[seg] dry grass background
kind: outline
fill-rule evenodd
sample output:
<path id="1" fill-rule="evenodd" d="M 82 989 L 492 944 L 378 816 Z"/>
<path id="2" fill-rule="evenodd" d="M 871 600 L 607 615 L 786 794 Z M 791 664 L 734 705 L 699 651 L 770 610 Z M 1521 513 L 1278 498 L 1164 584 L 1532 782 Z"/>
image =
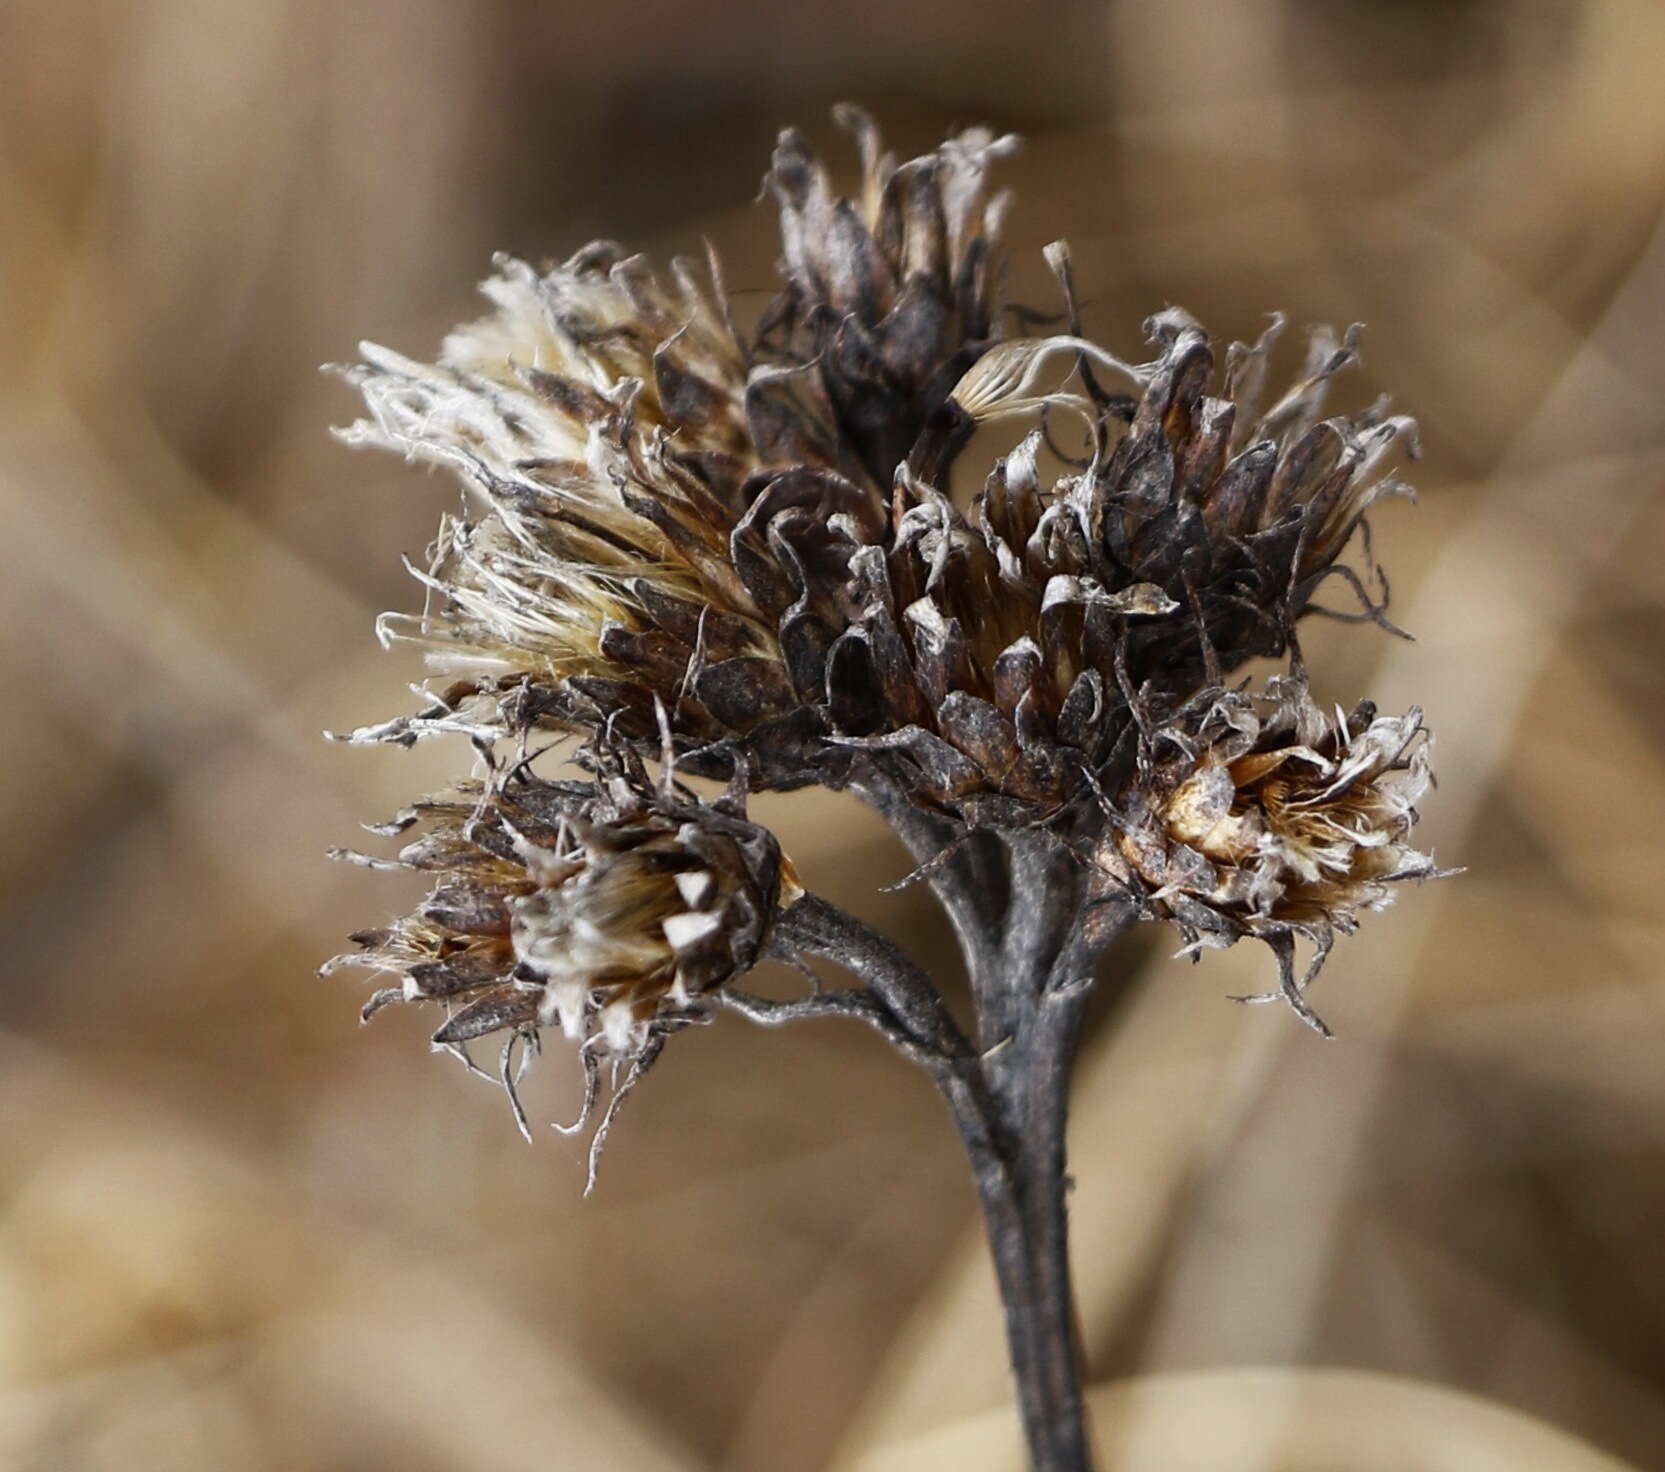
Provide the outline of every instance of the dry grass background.
<path id="1" fill-rule="evenodd" d="M 602 230 L 659 252 L 714 238 L 744 290 L 771 284 L 767 221 L 750 200 L 775 125 L 796 120 L 833 145 L 826 104 L 852 95 L 910 148 L 967 119 L 1020 129 L 1017 286 L 1041 297 L 1040 245 L 1071 238 L 1098 335 L 1132 352 L 1143 315 L 1170 300 L 1241 336 L 1267 311 L 1369 324 L 1365 392 L 1386 383 L 1426 427 L 1421 508 L 1391 507 L 1377 526 L 1413 646 L 1352 629 L 1314 636 L 1325 694 L 1425 704 L 1442 743 L 1430 836 L 1467 878 L 1414 892 L 1337 954 L 1321 990 L 1341 1040 L 1324 1046 L 1278 1012 L 1227 1005 L 1268 963 L 1244 948 L 1189 970 L 1138 944 L 1113 963 L 1137 978 L 1086 1046 L 1074 1127 L 1076 1249 L 1105 1466 L 1163 1471 L 1665 1467 L 1665 922 L 1659 901 L 1665 808 L 1665 238 L 1665 11 L 1646 1 L 1181 0 L 1029 6 L 914 0 L 536 5 L 282 0 L 13 0 L 0 11 L 0 728 L 4 1005 L 0 1034 L 0 1466 L 32 1471 L 1015 1468 L 993 1303 L 957 1147 L 928 1087 L 868 1035 L 826 1024 L 766 1035 L 732 1017 L 679 1043 L 631 1104 L 592 1202 L 581 1203 L 579 1147 L 552 1134 L 527 1149 L 497 1095 L 424 1049 L 424 1018 L 392 1014 L 359 1031 L 352 982 L 311 976 L 341 934 L 397 906 L 399 881 L 328 866 L 321 853 L 450 769 L 455 753 L 340 750 L 317 734 L 403 709 L 410 661 L 376 650 L 371 614 L 413 600 L 396 558 L 425 544 L 449 487 L 329 442 L 351 398 L 313 371 L 365 334 L 418 353 L 467 313 L 492 248 L 561 255 Z M 913 897 L 872 893 L 906 866 L 875 825 L 839 800 L 808 795 L 768 807 L 819 885 L 942 958 L 946 935 Z M 552 1057 L 538 1102 L 548 1118 L 572 1103 L 573 1078 Z"/>

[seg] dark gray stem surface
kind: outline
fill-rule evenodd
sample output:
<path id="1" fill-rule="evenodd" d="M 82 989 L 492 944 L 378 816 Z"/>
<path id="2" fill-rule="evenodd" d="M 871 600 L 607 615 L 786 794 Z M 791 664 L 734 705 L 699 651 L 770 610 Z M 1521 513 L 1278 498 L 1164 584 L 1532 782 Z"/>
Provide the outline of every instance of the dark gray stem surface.
<path id="1" fill-rule="evenodd" d="M 1064 1136 L 1067 1115 L 1058 1102 L 1064 1092 L 1085 993 L 1057 997 L 1044 1011 L 1045 1021 L 1021 1041 L 1030 1067 L 1008 1070 L 1004 1089 L 992 1088 L 981 1063 L 939 1069 L 936 1077 L 955 1119 L 971 1163 L 1002 1300 L 1016 1394 L 1033 1465 L 1041 1472 L 1084 1472 L 1092 1466 L 1081 1395 L 1081 1369 L 1069 1265 Z"/>
<path id="2" fill-rule="evenodd" d="M 776 926 L 776 944 L 831 959 L 864 982 L 877 1010 L 868 1017 L 910 1056 L 929 1069 L 952 1113 L 972 1167 L 1003 1305 L 1015 1389 L 1033 1466 L 1040 1472 L 1090 1472 L 1092 1458 L 1082 1401 L 1082 1372 L 1069 1263 L 1065 1141 L 1070 1077 L 1096 958 L 1133 916 L 1093 890 L 1090 877 L 1059 839 L 1039 831 L 954 839 L 941 824 L 874 785 L 861 794 L 884 813 L 926 871 L 964 949 L 976 1013 L 976 1045 L 966 1038 L 926 973 L 888 939 L 824 899 L 808 895 L 782 915 Z M 814 998 L 791 1007 L 796 1015 L 850 1015 L 850 1003 Z"/>

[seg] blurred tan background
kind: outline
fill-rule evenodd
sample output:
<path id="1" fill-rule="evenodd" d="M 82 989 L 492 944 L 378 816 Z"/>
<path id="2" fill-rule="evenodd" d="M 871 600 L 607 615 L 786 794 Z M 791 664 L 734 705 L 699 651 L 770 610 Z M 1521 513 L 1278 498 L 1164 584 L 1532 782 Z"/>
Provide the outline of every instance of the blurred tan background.
<path id="1" fill-rule="evenodd" d="M 1224 336 L 1252 334 L 1266 311 L 1369 325 L 1359 397 L 1388 385 L 1425 426 L 1420 508 L 1391 505 L 1375 528 L 1413 644 L 1328 625 L 1310 640 L 1324 695 L 1425 705 L 1441 742 L 1427 834 L 1466 878 L 1410 892 L 1333 958 L 1318 1000 L 1341 1038 L 1325 1046 L 1280 1011 L 1231 1006 L 1270 964 L 1247 946 L 1188 969 L 1143 936 L 1109 968 L 1136 977 L 1086 1045 L 1073 1132 L 1077 1266 L 1106 1467 L 1169 1470 L 1665 1467 L 1665 865 L 1665 395 L 1665 10 L 1647 0 L 1219 0 L 1031 5 L 923 0 L 509 5 L 428 0 L 12 0 L 0 10 L 0 908 L 0 1466 L 31 1471 L 1016 1468 L 996 1313 L 958 1147 L 927 1084 L 865 1032 L 826 1023 L 767 1034 L 731 1017 L 679 1040 L 621 1118 L 596 1197 L 583 1203 L 581 1146 L 547 1131 L 528 1149 L 498 1093 L 426 1050 L 427 1016 L 397 1011 L 360 1030 L 358 978 L 312 976 L 343 935 L 411 898 L 400 878 L 332 867 L 321 855 L 459 766 L 463 753 L 331 748 L 318 735 L 404 710 L 414 657 L 376 649 L 370 619 L 417 597 L 397 561 L 427 542 L 450 485 L 330 442 L 353 398 L 314 370 L 368 336 L 420 355 L 468 314 L 493 249 L 561 256 L 601 232 L 662 254 L 712 237 L 750 300 L 772 287 L 770 218 L 751 202 L 775 127 L 796 121 L 836 151 L 829 104 L 861 100 L 910 151 L 979 119 L 1026 133 L 1010 233 L 1018 295 L 1046 299 L 1038 248 L 1061 233 L 1074 244 L 1094 335 L 1131 354 L 1148 311 L 1178 301 Z M 766 806 L 810 880 L 949 969 L 945 932 L 915 895 L 872 892 L 907 867 L 880 829 L 841 799 L 808 794 Z M 543 1120 L 570 1112 L 576 1080 L 552 1047 L 531 1096 Z"/>

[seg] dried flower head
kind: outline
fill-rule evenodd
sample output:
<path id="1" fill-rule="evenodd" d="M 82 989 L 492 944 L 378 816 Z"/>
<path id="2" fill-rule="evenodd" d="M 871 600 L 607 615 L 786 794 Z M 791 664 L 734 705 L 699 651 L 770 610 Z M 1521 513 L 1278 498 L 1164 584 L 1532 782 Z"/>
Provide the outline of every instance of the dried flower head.
<path id="1" fill-rule="evenodd" d="M 735 795 L 707 805 L 667 781 L 654 786 L 630 753 L 594 749 L 587 755 L 602 771 L 597 782 L 547 781 L 525 764 L 418 804 L 375 832 L 413 834 L 395 860 L 342 857 L 432 875 L 435 886 L 413 912 L 385 927 L 354 934 L 359 950 L 327 964 L 368 966 L 398 974 L 399 982 L 376 993 L 365 1007 L 366 1018 L 395 1001 L 439 1002 L 449 1014 L 432 1041 L 466 1058 L 465 1045 L 488 1034 L 503 1033 L 502 1080 L 513 1098 L 515 1044 L 535 1047 L 540 1029 L 556 1026 L 579 1046 L 588 1067 L 599 1057 L 649 1062 L 664 1035 L 709 1018 L 712 993 L 756 964 L 778 911 L 800 892 L 772 834 L 748 821 Z"/>
<path id="2" fill-rule="evenodd" d="M 850 558 L 852 627 L 832 652 L 828 691 L 836 727 L 912 763 L 906 784 L 973 821 L 1012 822 L 1048 812 L 1084 790 L 1083 773 L 1097 774 L 1131 728 L 1129 696 L 1141 688 L 1182 697 L 1256 656 L 1281 653 L 1326 577 L 1350 579 L 1378 620 L 1382 609 L 1360 576 L 1337 561 L 1374 499 L 1404 487 L 1372 475 L 1390 445 L 1413 426 L 1377 405 L 1357 415 L 1319 420 L 1329 378 L 1354 358 L 1353 340 L 1315 331 L 1298 382 L 1262 415 L 1254 409 L 1281 318 L 1251 347 L 1233 343 L 1219 397 L 1208 394 L 1213 356 L 1208 336 L 1185 313 L 1170 309 L 1146 325 L 1160 355 L 1146 365 L 1125 364 L 1077 337 L 1012 341 L 992 348 L 955 390 L 951 405 L 980 420 L 1064 406 L 1088 423 L 1090 450 L 1078 469 L 1046 484 L 1038 468 L 1047 437 L 1038 429 L 1002 460 L 965 513 L 935 486 L 902 476 L 884 546 L 857 549 Z M 1137 398 L 1111 399 L 1083 369 L 1089 392 L 1034 392 L 1047 358 L 1065 355 L 1129 379 Z"/>
<path id="3" fill-rule="evenodd" d="M 1003 269 L 997 242 L 1009 196 L 988 191 L 990 164 L 1016 151 L 1018 139 L 975 127 L 947 140 L 933 153 L 899 164 L 885 150 L 873 121 L 858 109 L 842 105 L 834 115 L 857 139 L 863 165 L 858 198 L 836 196 L 824 168 L 796 129 L 782 133 L 764 184 L 779 202 L 785 287 L 765 313 L 757 334 L 761 353 L 788 362 L 817 366 L 844 439 L 882 497 L 930 419 L 959 380 L 997 335 Z"/>
<path id="4" fill-rule="evenodd" d="M 343 433 L 348 443 L 385 446 L 457 470 L 474 503 L 443 522 L 426 570 L 412 569 L 430 591 L 429 607 L 416 620 L 384 615 L 381 636 L 426 643 L 443 664 L 475 677 L 455 687 L 438 710 L 374 733 L 405 741 L 432 729 L 474 724 L 497 733 L 547 712 L 628 710 L 640 720 L 651 717 L 653 692 L 666 693 L 696 732 L 715 737 L 727 728 L 700 709 L 700 689 L 729 715 L 740 715 L 722 695 L 750 684 L 758 694 L 749 716 L 765 716 L 791 699 L 778 641 L 734 567 L 729 544 L 748 501 L 742 485 L 788 437 L 781 424 L 796 418 L 779 375 L 748 384 L 742 351 L 715 296 L 683 262 L 669 287 L 642 262 L 599 243 L 543 274 L 508 259 L 485 288 L 497 314 L 453 333 L 434 367 L 367 344 L 365 364 L 346 373 L 364 394 L 371 416 Z M 501 709 L 505 693 L 521 702 L 515 717 Z M 807 435 L 792 452 L 815 458 Z"/>
<path id="5" fill-rule="evenodd" d="M 1274 679 L 1262 696 L 1216 690 L 1206 693 L 1148 739 L 1138 774 L 1121 796 L 1097 858 L 1100 866 L 1130 886 L 1151 911 L 1177 925 L 1191 949 L 1227 947 L 1247 935 L 1267 942 L 1279 957 L 1281 991 L 1258 1000 L 1286 999 L 1311 1025 L 1326 1031 L 1302 996 L 1339 934 L 1353 934 L 1361 912 L 1385 909 L 1401 881 L 1439 876 L 1433 861 L 1408 843 L 1418 801 L 1431 784 L 1431 739 L 1416 708 L 1399 717 L 1378 716 L 1370 702 L 1327 716 L 1313 703 L 1304 678 Z M 1297 983 L 1293 969 L 1294 937 L 1310 938 L 1316 951 L 1304 979 Z"/>

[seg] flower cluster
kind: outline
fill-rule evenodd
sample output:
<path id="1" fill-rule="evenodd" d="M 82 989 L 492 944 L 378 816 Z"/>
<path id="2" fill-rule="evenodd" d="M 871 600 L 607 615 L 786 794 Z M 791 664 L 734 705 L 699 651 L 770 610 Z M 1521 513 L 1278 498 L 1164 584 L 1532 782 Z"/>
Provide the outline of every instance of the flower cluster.
<path id="1" fill-rule="evenodd" d="M 542 730 L 587 738 L 596 780 L 571 785 L 503 775 L 415 810 L 422 832 L 400 861 L 442 876 L 417 914 L 361 938 L 365 959 L 402 974 L 395 996 L 442 999 L 453 1011 L 436 1042 L 557 1025 L 588 1049 L 636 1056 L 757 959 L 789 883 L 773 840 L 742 817 L 648 780 L 640 761 L 755 788 L 881 784 L 958 832 L 1046 827 L 1200 944 L 1258 936 L 1278 949 L 1291 1001 L 1290 936 L 1310 935 L 1322 950 L 1419 863 L 1403 845 L 1424 763 L 1416 719 L 1322 723 L 1301 685 L 1275 685 L 1267 708 L 1223 685 L 1251 657 L 1282 655 L 1331 577 L 1359 598 L 1351 617 L 1385 622 L 1386 588 L 1358 531 L 1375 499 L 1402 489 L 1381 467 L 1415 427 L 1380 404 L 1326 416 L 1331 381 L 1356 359 L 1356 331 L 1313 330 L 1291 385 L 1265 393 L 1283 319 L 1219 355 L 1205 330 L 1178 308 L 1148 321 L 1149 360 L 1129 362 L 1083 337 L 1066 249 L 1049 247 L 1067 332 L 1006 336 L 1007 323 L 1045 320 L 1007 308 L 993 168 L 1016 142 L 975 128 L 898 165 L 863 114 L 841 109 L 861 151 L 860 188 L 844 198 L 800 135 L 784 133 L 764 181 L 780 210 L 783 288 L 749 332 L 729 312 L 718 262 L 675 262 L 667 274 L 603 241 L 546 270 L 503 258 L 485 288 L 492 313 L 450 335 L 433 365 L 369 345 L 348 376 L 369 410 L 343 437 L 451 469 L 467 493 L 415 573 L 428 592 L 421 614 L 383 616 L 381 637 L 420 643 L 441 673 L 422 711 L 352 733 L 351 740 L 404 742 L 460 730 L 483 749 Z M 1026 420 L 977 493 L 956 499 L 951 477 L 969 442 Z"/>
<path id="2" fill-rule="evenodd" d="M 921 800 L 972 821 L 1010 822 L 1055 811 L 1104 760 L 1128 726 L 1128 687 L 1189 693 L 1207 675 L 1280 650 L 1326 576 L 1348 578 L 1378 618 L 1379 602 L 1340 557 L 1373 499 L 1400 487 L 1374 472 L 1410 422 L 1375 406 L 1353 416 L 1320 417 L 1331 377 L 1354 360 L 1356 336 L 1314 332 L 1297 381 L 1268 408 L 1258 407 L 1281 318 L 1253 346 L 1231 345 L 1218 384 L 1209 336 L 1177 309 L 1146 324 L 1156 357 L 1133 365 L 1075 337 L 999 339 L 999 201 L 987 201 L 986 171 L 1012 144 L 974 130 L 899 168 L 881 153 L 870 124 L 846 112 L 863 144 L 860 202 L 837 197 L 801 138 L 785 135 L 766 181 L 780 203 L 786 286 L 748 338 L 725 312 L 718 270 L 677 263 L 669 282 L 605 242 L 544 273 L 508 260 L 485 288 L 497 312 L 451 335 L 434 367 L 370 346 L 352 378 L 372 412 L 345 436 L 454 468 L 471 494 L 469 510 L 445 520 L 422 578 L 431 594 L 422 616 L 383 618 L 383 637 L 417 639 L 462 674 L 439 709 L 360 734 L 407 740 L 431 728 L 599 727 L 652 742 L 656 699 L 672 711 L 678 753 L 691 771 L 723 776 L 738 758 L 759 787 L 846 780 L 853 739 L 902 772 Z M 954 460 L 978 423 L 1065 405 L 1081 413 L 1087 436 L 1077 468 L 1048 481 L 1043 430 L 1024 438 L 964 510 L 947 491 Z M 1076 364 L 1088 393 L 1036 392 L 1036 377 L 1062 357 Z M 1089 361 L 1132 391 L 1100 389 Z"/>

